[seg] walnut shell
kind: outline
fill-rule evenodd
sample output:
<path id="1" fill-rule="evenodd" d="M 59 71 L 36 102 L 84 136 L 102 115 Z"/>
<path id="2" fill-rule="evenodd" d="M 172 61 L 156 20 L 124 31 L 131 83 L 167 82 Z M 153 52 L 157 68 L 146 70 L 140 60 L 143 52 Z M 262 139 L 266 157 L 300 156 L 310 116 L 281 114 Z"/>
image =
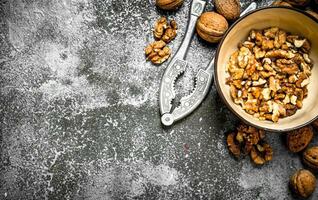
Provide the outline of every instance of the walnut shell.
<path id="1" fill-rule="evenodd" d="M 183 4 L 184 0 L 156 0 L 156 6 L 157 6 L 162 9 L 165 10 L 174 10 L 178 8 Z"/>
<path id="2" fill-rule="evenodd" d="M 301 150 L 305 149 L 312 139 L 313 135 L 313 131 L 311 127 L 309 126 L 307 126 L 300 129 L 292 131 L 287 133 L 287 146 L 290 151 L 295 153 L 298 152 L 303 151 Z"/>
<path id="3" fill-rule="evenodd" d="M 239 0 L 215 0 L 214 2 L 217 12 L 224 16 L 227 20 L 233 20 L 238 18 L 240 14 L 240 9 L 241 9 Z"/>
<path id="4" fill-rule="evenodd" d="M 290 179 L 290 186 L 293 191 L 298 195 L 303 198 L 307 198 L 314 192 L 316 185 L 316 179 L 314 175 L 309 171 L 304 169 L 300 169 L 302 170 L 298 170 Z"/>
<path id="5" fill-rule="evenodd" d="M 312 147 L 306 150 L 303 155 L 303 160 L 304 164 L 305 164 L 312 169 L 316 171 L 318 171 L 318 146 L 313 146 L 315 147 Z"/>
<path id="6" fill-rule="evenodd" d="M 228 24 L 225 18 L 221 15 L 217 13 L 213 12 L 204 12 L 199 18 L 196 25 L 196 29 L 199 36 L 203 39 L 207 41 L 212 43 L 216 43 L 221 40 L 222 37 L 225 32 L 228 28 Z"/>
<path id="7" fill-rule="evenodd" d="M 285 0 L 286 2 L 294 6 L 302 6 L 303 7 L 309 4 L 311 0 Z"/>

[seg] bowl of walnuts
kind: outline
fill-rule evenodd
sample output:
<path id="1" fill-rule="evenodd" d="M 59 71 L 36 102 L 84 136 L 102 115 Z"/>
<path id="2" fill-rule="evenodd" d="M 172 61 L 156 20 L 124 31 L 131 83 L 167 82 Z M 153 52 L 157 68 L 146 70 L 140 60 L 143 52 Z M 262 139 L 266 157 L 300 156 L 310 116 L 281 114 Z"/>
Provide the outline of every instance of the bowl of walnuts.
<path id="1" fill-rule="evenodd" d="M 228 29 L 220 43 L 215 58 L 214 72 L 215 80 L 215 84 L 219 94 L 227 106 L 241 119 L 247 123 L 256 127 L 270 131 L 279 132 L 294 130 L 310 123 L 317 118 L 318 112 L 318 20 L 307 13 L 297 9 L 286 7 L 269 7 L 267 8 L 261 8 L 249 13 L 238 20 Z"/>

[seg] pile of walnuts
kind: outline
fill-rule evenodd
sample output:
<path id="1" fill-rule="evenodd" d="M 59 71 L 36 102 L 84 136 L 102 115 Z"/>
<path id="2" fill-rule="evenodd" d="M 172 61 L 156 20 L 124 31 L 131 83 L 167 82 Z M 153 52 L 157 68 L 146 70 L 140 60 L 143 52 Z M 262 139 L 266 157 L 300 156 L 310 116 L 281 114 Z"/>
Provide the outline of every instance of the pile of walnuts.
<path id="1" fill-rule="evenodd" d="M 237 158 L 243 156 L 250 155 L 251 160 L 258 165 L 262 165 L 271 160 L 273 156 L 273 151 L 270 145 L 264 141 L 265 136 L 265 132 L 254 127 L 242 124 L 238 127 L 236 132 L 232 132 L 227 135 L 227 145 L 230 152 Z"/>
<path id="2" fill-rule="evenodd" d="M 309 198 L 314 191 L 316 187 L 316 176 L 311 172 L 318 172 L 318 146 L 312 146 L 307 148 L 313 138 L 314 134 L 312 127 L 310 125 L 293 131 L 288 132 L 286 136 L 286 143 L 288 150 L 294 153 L 301 153 L 304 166 L 309 169 L 299 169 L 291 176 L 290 181 L 290 187 L 294 193 L 298 196 L 302 198 Z M 318 119 L 312 123 L 312 126 L 318 129 Z"/>
<path id="3" fill-rule="evenodd" d="M 148 45 L 145 49 L 145 53 L 147 57 L 147 61 L 148 60 L 155 64 L 160 64 L 164 62 L 170 57 L 171 53 L 171 49 L 167 46 L 166 45 L 170 42 L 176 37 L 177 33 L 177 26 L 176 22 L 172 19 L 169 24 L 166 17 L 161 17 L 160 19 L 156 21 L 154 28 L 153 34 L 156 41 Z"/>
<path id="4" fill-rule="evenodd" d="M 307 87 L 313 64 L 308 54 L 311 48 L 310 42 L 306 38 L 296 35 L 290 34 L 276 27 L 272 27 L 264 30 L 252 30 L 249 35 L 247 40 L 239 44 L 239 49 L 232 54 L 227 64 L 226 69 L 230 76 L 227 79 L 227 83 L 230 87 L 230 93 L 234 102 L 239 105 L 248 113 L 261 120 L 268 120 L 276 122 L 281 118 L 293 115 L 298 109 L 302 108 L 302 103 L 308 92 Z"/>

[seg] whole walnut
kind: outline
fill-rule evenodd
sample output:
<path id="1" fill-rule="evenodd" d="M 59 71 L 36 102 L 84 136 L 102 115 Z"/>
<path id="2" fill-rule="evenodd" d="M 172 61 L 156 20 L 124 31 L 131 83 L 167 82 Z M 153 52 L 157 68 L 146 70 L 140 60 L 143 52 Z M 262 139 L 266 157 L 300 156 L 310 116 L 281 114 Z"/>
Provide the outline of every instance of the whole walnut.
<path id="1" fill-rule="evenodd" d="M 295 153 L 298 152 L 303 151 L 301 150 L 305 149 L 312 139 L 313 135 L 313 131 L 311 127 L 309 126 L 307 126 L 287 133 L 287 146 L 290 151 Z"/>
<path id="2" fill-rule="evenodd" d="M 240 10 L 241 8 L 239 0 L 215 0 L 214 2 L 217 12 L 224 16 L 227 20 L 233 20 L 238 18 L 240 14 Z"/>
<path id="3" fill-rule="evenodd" d="M 299 196 L 303 198 L 307 198 L 314 192 L 316 185 L 316 179 L 314 175 L 309 171 L 304 169 L 300 169 L 302 170 L 298 170 L 290 179 L 290 186 L 293 192 L 294 192 Z"/>
<path id="4" fill-rule="evenodd" d="M 294 6 L 299 6 L 303 7 L 308 5 L 309 4 L 311 0 L 285 0 L 286 2 Z"/>
<path id="5" fill-rule="evenodd" d="M 199 36 L 206 41 L 213 43 L 216 43 L 221 40 L 222 37 L 225 32 L 228 28 L 228 23 L 225 18 L 221 15 L 215 12 L 204 12 L 199 18 L 196 25 L 196 29 Z"/>
<path id="6" fill-rule="evenodd" d="M 156 0 L 156 6 L 157 6 L 162 9 L 165 10 L 174 10 L 178 8 L 183 4 L 184 0 Z"/>
<path id="7" fill-rule="evenodd" d="M 305 164 L 312 169 L 316 171 L 318 171 L 318 146 L 313 146 L 315 147 L 312 147 L 306 150 L 303 155 L 303 160 L 304 164 Z"/>

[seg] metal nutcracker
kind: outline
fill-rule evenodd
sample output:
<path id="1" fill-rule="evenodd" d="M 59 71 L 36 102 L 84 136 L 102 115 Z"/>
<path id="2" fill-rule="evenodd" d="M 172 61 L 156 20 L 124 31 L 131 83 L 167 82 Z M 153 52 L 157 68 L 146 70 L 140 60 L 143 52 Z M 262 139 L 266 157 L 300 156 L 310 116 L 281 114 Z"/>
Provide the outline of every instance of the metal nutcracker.
<path id="1" fill-rule="evenodd" d="M 206 2 L 202 0 L 193 0 L 191 6 L 190 11 L 190 15 L 188 24 L 186 32 L 183 40 L 178 50 L 170 62 L 168 66 L 165 71 L 161 81 L 160 89 L 159 106 L 160 104 L 161 122 L 166 126 L 170 126 L 175 122 L 185 117 L 194 111 L 201 103 L 204 99 L 208 92 L 211 86 L 213 75 L 214 58 L 211 60 L 206 69 L 200 69 L 195 77 L 196 83 L 195 87 L 191 94 L 180 99 L 180 105 L 171 112 L 172 106 L 172 102 L 176 95 L 175 94 L 174 86 L 176 81 L 181 74 L 185 72 L 186 68 L 189 64 L 185 58 L 191 41 L 194 34 L 196 23 L 198 18 L 202 13 L 205 7 Z M 256 9 L 256 3 L 251 3 L 241 14 L 241 16 L 252 10 Z"/>

